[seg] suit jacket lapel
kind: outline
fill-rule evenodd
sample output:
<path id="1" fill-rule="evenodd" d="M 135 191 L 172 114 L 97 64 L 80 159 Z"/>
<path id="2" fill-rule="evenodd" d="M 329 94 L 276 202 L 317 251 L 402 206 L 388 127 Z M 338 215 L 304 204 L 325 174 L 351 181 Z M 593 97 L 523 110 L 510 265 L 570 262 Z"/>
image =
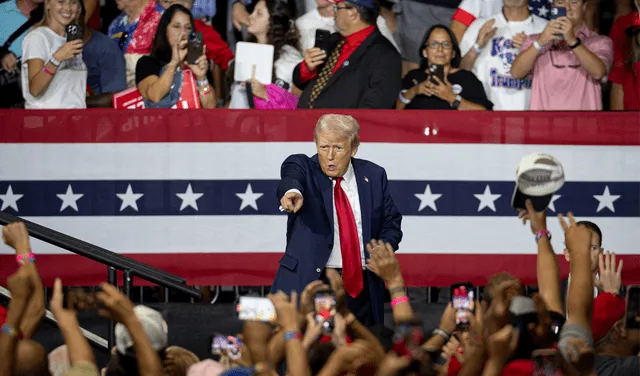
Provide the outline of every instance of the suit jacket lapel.
<path id="1" fill-rule="evenodd" d="M 320 167 L 317 156 L 316 154 L 312 159 L 317 165 L 314 176 L 316 183 L 320 190 L 321 196 L 327 219 L 329 226 L 331 236 L 333 236 L 334 231 L 333 212 L 333 187 L 332 180 L 323 173 Z"/>
<path id="2" fill-rule="evenodd" d="M 349 57 L 347 60 L 349 65 L 346 68 L 343 64 L 332 76 L 327 84 L 325 88 L 329 86 L 342 75 L 342 73 L 348 69 L 353 66 L 353 69 L 357 69 L 357 64 L 373 41 L 381 35 L 376 26 L 374 30 L 363 42 Z"/>
<path id="3" fill-rule="evenodd" d="M 362 225 L 362 235 L 365 248 L 367 243 L 371 236 L 371 184 L 363 171 L 363 167 L 358 159 L 352 158 L 352 164 L 354 169 L 354 173 L 358 190 L 358 196 L 359 196 Z M 363 248 L 365 259 L 369 258 L 368 252 Z"/>

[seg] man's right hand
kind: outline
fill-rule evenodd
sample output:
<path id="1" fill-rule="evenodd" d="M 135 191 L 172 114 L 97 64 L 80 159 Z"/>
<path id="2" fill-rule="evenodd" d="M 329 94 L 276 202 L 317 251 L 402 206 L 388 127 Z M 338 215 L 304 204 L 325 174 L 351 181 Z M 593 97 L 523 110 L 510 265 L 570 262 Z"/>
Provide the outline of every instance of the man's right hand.
<path id="1" fill-rule="evenodd" d="M 486 45 L 489 40 L 494 36 L 497 30 L 494 26 L 496 20 L 492 18 L 485 22 L 479 31 L 476 43 L 482 48 Z"/>
<path id="2" fill-rule="evenodd" d="M 232 13 L 232 21 L 235 28 L 239 31 L 241 31 L 242 25 L 249 25 L 249 14 L 246 9 L 245 5 L 241 2 L 237 2 L 233 4 Z"/>
<path id="3" fill-rule="evenodd" d="M 13 53 L 9 52 L 1 59 L 0 63 L 0 67 L 6 71 L 8 72 L 12 72 L 16 70 L 17 64 L 17 59 L 15 55 Z"/>
<path id="4" fill-rule="evenodd" d="M 304 54 L 304 61 L 310 71 L 315 71 L 315 69 L 325 61 L 326 57 L 326 51 L 319 49 L 321 48 L 313 47 L 314 48 L 307 49 Z"/>
<path id="5" fill-rule="evenodd" d="M 281 206 L 285 211 L 295 213 L 299 211 L 303 204 L 303 196 L 296 192 L 287 192 L 282 198 L 280 202 Z"/>
<path id="6" fill-rule="evenodd" d="M 59 62 L 61 62 L 73 58 L 82 52 L 83 46 L 83 40 L 75 40 L 66 43 L 61 46 L 53 55 L 54 58 Z"/>
<path id="7" fill-rule="evenodd" d="M 538 41 L 539 45 L 543 47 L 551 41 L 555 40 L 559 40 L 563 39 L 559 37 L 555 34 L 561 34 L 562 32 L 560 25 L 555 20 L 551 20 L 553 21 L 548 22 L 543 31 L 538 37 Z"/>

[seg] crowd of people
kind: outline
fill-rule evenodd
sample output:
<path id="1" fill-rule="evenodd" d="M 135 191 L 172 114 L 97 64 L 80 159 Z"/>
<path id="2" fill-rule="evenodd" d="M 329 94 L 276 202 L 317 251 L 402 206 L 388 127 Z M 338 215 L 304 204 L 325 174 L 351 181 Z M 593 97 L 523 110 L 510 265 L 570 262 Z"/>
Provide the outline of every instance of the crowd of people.
<path id="1" fill-rule="evenodd" d="M 0 3 L 0 107 L 39 109 L 113 107 L 113 95 L 135 87 L 144 99 L 144 107 L 171 108 L 195 86 L 195 108 L 271 109 L 338 108 L 486 110 L 640 110 L 640 26 L 640 0 L 613 0 L 614 22 L 608 36 L 601 34 L 601 0 L 288 0 L 234 0 L 228 9 L 229 28 L 243 33 L 219 33 L 205 16 L 191 11 L 205 0 L 115 0 L 122 13 L 113 20 L 104 20 L 105 35 L 88 24 L 99 5 L 97 0 L 6 0 Z M 235 52 L 237 40 L 273 46 L 273 71 L 271 83 L 252 78 L 245 82 L 234 82 Z M 187 59 L 187 45 L 192 32 L 203 33 L 203 55 L 194 62 Z M 68 42 L 67 25 L 80 25 L 83 37 Z M 328 31 L 324 45 L 316 45 L 316 30 Z"/>
<path id="2" fill-rule="evenodd" d="M 422 313 L 412 309 L 392 244 L 374 240 L 368 245 L 367 269 L 383 281 L 391 299 L 394 328 L 363 324 L 349 308 L 347 284 L 336 270 L 327 269 L 325 278 L 309 283 L 299 295 L 294 291 L 289 296 L 280 291 L 269 295 L 277 315 L 270 321 L 244 321 L 243 333 L 227 333 L 228 337 L 210 338 L 211 357 L 201 360 L 188 349 L 170 345 L 168 338 L 168 326 L 160 313 L 146 306 L 136 306 L 114 286 L 103 284 L 95 295 L 69 290 L 64 297 L 62 281 L 56 279 L 49 305 L 66 343 L 48 354 L 42 346 L 31 339 L 45 313 L 45 293 L 38 273 L 36 249 L 31 248 L 26 227 L 19 222 L 4 226 L 3 241 L 16 251 L 17 272 L 8 278 L 7 286 L 12 295 L 7 311 L 0 306 L 0 374 L 37 376 L 146 375 L 150 376 L 281 375 L 572 375 L 632 376 L 640 374 L 640 317 L 632 311 L 625 312 L 625 297 L 621 295 L 623 265 L 614 254 L 601 250 L 602 233 L 596 224 L 559 215 L 566 246 L 565 255 L 570 263 L 569 284 L 561 283 L 557 258 L 551 245 L 545 212 L 536 212 L 530 200 L 518 216 L 536 234 L 538 291 L 530 295 L 518 278 L 504 271 L 490 278 L 482 294 L 456 308 L 452 304 L 460 297 L 464 300 L 466 290 L 462 286 L 443 312 L 439 326 L 430 330 L 425 329 L 420 319 Z M 76 315 L 81 308 L 118 322 L 115 328 L 116 342 L 106 367 L 98 370 L 93 351 L 81 332 Z M 323 304 L 331 306 L 328 296 L 335 300 L 335 308 L 323 313 L 313 298 L 324 292 Z M 331 326 L 326 320 L 331 315 Z"/>

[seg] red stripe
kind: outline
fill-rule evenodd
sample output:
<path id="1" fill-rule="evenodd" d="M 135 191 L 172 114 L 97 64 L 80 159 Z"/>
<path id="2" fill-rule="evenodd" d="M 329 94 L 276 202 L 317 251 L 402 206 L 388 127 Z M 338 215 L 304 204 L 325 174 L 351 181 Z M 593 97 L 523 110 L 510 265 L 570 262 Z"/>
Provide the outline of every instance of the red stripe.
<path id="1" fill-rule="evenodd" d="M 88 143 L 175 142 L 291 142 L 312 141 L 313 129 L 319 116 L 325 112 L 317 110 L 294 111 L 172 110 L 132 110 L 93 109 L 78 111 L 52 110 L 0 110 L 1 128 L 0 143 Z M 338 110 L 334 112 L 353 114 L 361 125 L 361 139 L 365 142 L 418 143 L 561 144 L 568 145 L 640 145 L 640 115 L 630 112 L 569 112 L 553 113 L 547 112 L 435 111 L 342 111 Z"/>
<path id="2" fill-rule="evenodd" d="M 272 284 L 281 254 L 271 253 L 207 253 L 205 254 L 141 254 L 128 256 L 166 271 L 183 277 L 192 285 L 232 285 L 267 286 Z M 398 255 L 407 284 L 411 286 L 445 286 L 458 282 L 469 281 L 477 285 L 484 285 L 493 274 L 502 271 L 507 271 L 519 277 L 528 285 L 536 285 L 536 255 L 522 255 L 434 254 Z M 71 255 L 37 255 L 38 268 L 45 284 L 50 285 L 56 277 L 60 277 L 66 285 L 94 285 L 105 281 L 107 276 L 106 266 L 79 256 Z M 618 259 L 624 259 L 624 268 L 623 275 L 625 284 L 640 284 L 640 257 L 636 255 L 618 255 Z M 0 259 L 0 274 L 5 278 L 17 270 L 16 256 L 2 255 Z M 568 273 L 568 264 L 560 254 L 558 257 L 562 276 L 566 277 Z M 141 280 L 134 277 L 135 284 L 140 284 Z"/>
<path id="3" fill-rule="evenodd" d="M 452 18 L 452 19 L 462 23 L 463 24 L 468 27 L 477 19 L 475 18 L 477 17 L 461 8 L 457 8 L 457 9 Z"/>

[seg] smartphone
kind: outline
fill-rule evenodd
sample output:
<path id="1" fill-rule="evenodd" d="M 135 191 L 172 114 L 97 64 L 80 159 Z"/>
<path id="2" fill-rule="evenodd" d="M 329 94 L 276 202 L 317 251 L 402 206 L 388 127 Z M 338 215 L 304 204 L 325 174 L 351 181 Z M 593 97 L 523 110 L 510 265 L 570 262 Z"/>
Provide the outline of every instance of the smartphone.
<path id="1" fill-rule="evenodd" d="M 640 285 L 632 285 L 627 288 L 626 303 L 626 328 L 631 329 L 640 329 Z"/>
<path id="2" fill-rule="evenodd" d="M 336 312 L 336 302 L 335 295 L 331 292 L 320 292 L 315 295 L 314 299 L 315 315 L 316 322 L 322 324 L 323 331 L 326 333 L 332 333 L 335 325 L 334 319 Z"/>
<path id="3" fill-rule="evenodd" d="M 275 308 L 268 298 L 254 297 L 240 297 L 239 303 L 236 307 L 239 319 L 245 321 L 249 321 L 274 322 L 276 319 L 276 313 Z"/>
<path id="4" fill-rule="evenodd" d="M 562 376 L 561 363 L 561 356 L 557 349 L 543 349 L 539 350 L 532 351 L 532 358 L 534 370 L 533 376 Z"/>
<path id="5" fill-rule="evenodd" d="M 330 46 L 330 39 L 331 35 L 330 31 L 321 29 L 316 29 L 315 38 L 315 42 L 314 47 L 319 48 L 324 51 L 328 54 L 330 51 L 329 52 Z"/>
<path id="6" fill-rule="evenodd" d="M 212 337 L 210 346 L 210 350 L 211 354 L 216 355 L 221 355 L 225 353 L 230 344 L 227 336 L 219 333 L 215 333 Z"/>
<path id="7" fill-rule="evenodd" d="M 445 82 L 444 74 L 444 65 L 443 65 L 434 64 L 429 67 L 431 77 L 431 82 L 437 85 L 438 85 L 438 82 L 432 77 L 437 77 L 441 82 Z"/>
<path id="8" fill-rule="evenodd" d="M 79 24 L 71 24 L 67 25 L 66 29 L 67 37 L 67 42 L 69 42 L 77 40 L 82 40 L 83 38 L 83 26 Z"/>
<path id="9" fill-rule="evenodd" d="M 197 59 L 203 55 L 203 34 L 199 32 L 191 32 L 188 39 L 188 43 L 187 60 L 188 64 L 196 64 Z"/>
<path id="10" fill-rule="evenodd" d="M 451 302 L 454 309 L 456 309 L 456 324 L 459 329 L 463 330 L 467 328 L 469 324 L 467 313 L 475 314 L 475 300 L 473 286 L 471 283 L 460 283 L 451 285 Z"/>
<path id="11" fill-rule="evenodd" d="M 567 16 L 567 12 L 566 7 L 557 7 L 553 6 L 555 7 L 551 7 L 551 15 L 549 19 L 554 20 L 561 17 L 565 17 Z M 555 36 L 560 37 L 558 38 L 563 38 L 563 34 L 555 34 Z"/>

